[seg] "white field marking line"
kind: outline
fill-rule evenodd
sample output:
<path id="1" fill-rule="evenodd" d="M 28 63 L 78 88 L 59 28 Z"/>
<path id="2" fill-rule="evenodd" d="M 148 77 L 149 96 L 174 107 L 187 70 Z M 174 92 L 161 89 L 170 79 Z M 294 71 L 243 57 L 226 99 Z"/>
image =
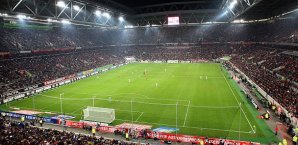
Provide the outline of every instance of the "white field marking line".
<path id="1" fill-rule="evenodd" d="M 239 102 L 236 96 L 231 87 L 226 78 L 223 74 L 224 73 L 221 73 L 225 79 L 225 81 L 229 87 L 229 88 L 237 102 L 241 110 L 245 117 L 251 128 L 254 133 L 255 133 L 255 132 L 251 124 L 243 110 L 242 107 L 241 107 Z"/>
<path id="2" fill-rule="evenodd" d="M 56 102 L 48 106 L 42 108 L 40 109 L 45 109 L 53 106 L 59 103 L 60 103 L 60 101 L 56 101 Z M 45 97 L 41 94 L 37 94 L 35 97 L 40 96 L 42 96 Z"/>
<path id="3" fill-rule="evenodd" d="M 189 107 L 200 108 L 204 108 L 217 109 L 222 109 L 235 108 L 239 108 L 239 106 L 217 106 L 219 107 L 215 106 L 197 106 L 189 105 Z M 183 106 L 187 106 L 185 105 L 180 105 Z"/>
<path id="4" fill-rule="evenodd" d="M 45 107 L 41 108 L 42 109 L 46 109 L 55 105 L 61 102 L 59 101 L 57 101 L 57 102 Z"/>
<path id="5" fill-rule="evenodd" d="M 74 110 L 76 111 L 71 112 L 71 114 L 73 114 L 78 111 L 86 107 L 87 106 L 82 106 L 84 107 L 79 107 L 81 108 Z"/>
<path id="6" fill-rule="evenodd" d="M 103 95 L 94 94 L 84 93 L 75 93 L 78 94 L 83 94 L 96 96 L 96 98 L 101 98 L 98 96 L 104 96 L 102 97 L 110 96 L 114 96 L 129 95 L 133 95 L 144 96 L 142 97 L 128 97 L 131 98 L 138 98 L 152 100 L 158 100 L 156 101 L 160 100 L 163 100 L 168 101 L 166 100 L 171 101 L 185 101 L 185 102 L 189 100 L 182 100 L 168 99 L 161 99 L 151 98 L 145 95 L 143 95 L 136 93 L 121 93 L 117 94 Z M 122 98 L 124 98 L 123 96 Z M 143 98 L 144 97 L 146 98 Z"/>
<path id="7" fill-rule="evenodd" d="M 145 112 L 142 112 L 135 121 L 138 121 L 140 118 L 144 113 Z"/>
<path id="8" fill-rule="evenodd" d="M 184 126 L 186 128 L 192 128 L 196 129 L 211 130 L 221 131 L 228 132 L 235 132 L 239 133 L 252 134 L 251 132 L 242 131 L 228 130 L 221 129 L 207 128 L 194 127 Z M 134 122 L 149 124 L 161 125 L 170 126 L 176 127 L 176 125 L 172 125 L 160 123 L 156 123 L 144 122 L 136 121 Z M 57 114 L 59 113 L 48 110 L 42 110 L 41 111 L 50 112 L 57 113 Z M 120 119 L 116 119 L 114 120 L 127 121 L 132 121 L 130 120 Z M 66 114 L 75 115 L 82 115 L 80 114 L 68 113 Z M 25 109 L 31 109 L 33 108 L 28 108 L 22 107 Z M 180 127 L 184 127 L 182 126 L 177 126 Z"/>
<path id="9" fill-rule="evenodd" d="M 189 75 L 190 76 L 184 75 L 186 76 L 180 75 L 172 75 L 172 77 L 176 77 L 189 78 L 199 78 L 199 76 L 195 76 Z M 208 76 L 207 76 L 209 80 L 209 78 L 212 79 L 225 79 L 222 77 L 214 77 L 210 76 L 212 77 Z M 202 77 L 206 77 L 206 75 L 202 75 Z"/>
<path id="10" fill-rule="evenodd" d="M 239 108 L 239 106 L 218 106 L 220 107 L 212 106 L 200 106 L 184 105 L 178 105 L 181 106 L 187 107 L 202 108 L 218 109 L 231 108 Z M 82 99 L 78 98 L 62 98 L 62 100 L 76 101 L 85 100 L 93 100 L 91 99 L 99 100 L 110 101 L 110 99 L 96 98 L 97 97 L 93 98 L 86 98 Z M 173 106 L 177 104 L 169 104 L 155 103 L 145 102 L 137 101 L 133 101 L 133 103 L 147 104 L 152 105 L 169 106 Z M 130 99 L 129 101 L 123 100 L 118 100 L 112 99 L 113 103 L 114 102 L 131 103 Z M 43 96 L 56 99 L 61 99 L 58 97 L 54 97 L 45 95 L 41 95 Z M 179 101 L 178 99 L 177 101 Z"/>
<path id="11" fill-rule="evenodd" d="M 86 98 L 82 99 L 76 98 L 62 98 L 62 100 L 68 100 L 72 101 L 76 100 L 80 101 L 78 100 L 93 100 L 91 99 L 101 100 L 110 101 L 110 99 L 96 98 Z M 166 104 L 156 103 L 140 102 L 134 101 L 134 103 L 146 104 L 155 105 L 168 106 L 175 105 L 177 104 Z M 119 102 L 130 102 L 132 101 L 118 100 L 112 99 L 112 101 Z M 59 97 L 55 97 L 44 95 L 43 96 L 56 99 L 60 99 Z"/>
<path id="12" fill-rule="evenodd" d="M 146 98 L 150 98 L 148 96 L 135 93 L 124 93 L 114 94 L 102 95 L 98 93 L 98 94 L 83 93 L 75 93 L 76 94 L 80 94 L 94 96 L 105 96 L 103 97 L 108 96 L 115 96 L 128 95 L 132 95 L 143 96 L 141 97 L 130 97 L 131 98 L 140 98 L 145 97 Z M 65 92 L 69 92 L 74 93 L 73 91 L 63 91 Z M 63 92 L 59 92 L 62 93 L 63 93 Z"/>
<path id="13" fill-rule="evenodd" d="M 188 103 L 188 107 L 187 108 L 185 117 L 183 125 L 184 128 L 186 121 L 189 109 L 190 104 L 190 100 Z"/>
<path id="14" fill-rule="evenodd" d="M 56 113 L 59 114 L 57 112 L 49 111 L 51 110 L 40 109 L 36 109 L 36 110 L 44 112 L 49 112 Z M 20 109 L 33 110 L 33 108 L 21 107 Z"/>

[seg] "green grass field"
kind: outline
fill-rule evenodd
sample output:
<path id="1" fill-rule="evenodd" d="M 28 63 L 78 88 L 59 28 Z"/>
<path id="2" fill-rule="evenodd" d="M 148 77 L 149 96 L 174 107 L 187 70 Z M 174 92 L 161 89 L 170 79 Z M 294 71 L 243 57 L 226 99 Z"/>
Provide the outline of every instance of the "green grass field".
<path id="1" fill-rule="evenodd" d="M 149 124 L 154 128 L 162 126 L 173 127 L 177 125 L 179 129 L 178 133 L 183 134 L 196 135 L 212 137 L 219 137 L 244 140 L 255 141 L 263 143 L 276 142 L 277 140 L 272 132 L 263 120 L 255 118 L 259 113 L 249 104 L 236 83 L 232 80 L 227 78 L 227 72 L 221 70 L 219 64 L 211 63 L 183 64 L 136 64 L 127 65 L 77 82 L 54 89 L 32 97 L 0 106 L 4 110 L 12 106 L 25 109 L 54 112 L 60 114 L 61 110 L 59 96 L 63 92 L 62 99 L 62 109 L 64 114 L 75 116 L 75 120 L 79 120 L 82 118 L 81 113 L 86 106 L 93 106 L 93 97 L 95 97 L 94 106 L 98 107 L 111 108 L 116 109 L 116 119 L 111 125 L 116 125 L 124 122 L 142 124 Z M 242 102 L 242 110 L 239 106 L 239 102 Z M 147 79 L 144 74 L 145 69 L 147 73 Z M 254 126 L 256 126 L 256 133 L 254 133 Z M 110 97 L 113 101 L 108 101 Z"/>

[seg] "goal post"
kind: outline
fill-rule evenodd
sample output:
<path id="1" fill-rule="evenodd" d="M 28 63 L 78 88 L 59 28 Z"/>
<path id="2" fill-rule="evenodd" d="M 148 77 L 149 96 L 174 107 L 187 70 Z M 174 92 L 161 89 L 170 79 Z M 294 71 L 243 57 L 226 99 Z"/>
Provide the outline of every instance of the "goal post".
<path id="1" fill-rule="evenodd" d="M 110 123 L 114 121 L 115 119 L 115 109 L 108 108 L 92 107 L 88 106 L 87 108 L 83 110 L 83 112 L 84 120 L 100 122 L 106 123 Z"/>

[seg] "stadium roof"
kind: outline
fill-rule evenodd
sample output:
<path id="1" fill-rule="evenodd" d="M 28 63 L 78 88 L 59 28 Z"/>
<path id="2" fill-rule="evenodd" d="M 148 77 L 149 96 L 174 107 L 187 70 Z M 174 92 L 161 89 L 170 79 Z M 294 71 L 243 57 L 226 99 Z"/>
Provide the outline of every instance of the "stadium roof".
<path id="1" fill-rule="evenodd" d="M 167 23 L 167 17 L 172 16 L 180 16 L 180 23 L 187 24 L 210 22 L 230 22 L 236 19 L 255 20 L 271 18 L 286 12 L 298 9 L 298 0 L 0 0 L 0 12 L 4 12 L 12 15 L 23 14 L 29 15 L 33 17 L 44 18 L 52 18 L 57 20 L 68 19 L 72 22 L 77 23 L 81 22 L 85 24 L 97 24 L 101 26 L 119 26 L 118 16 L 123 16 L 129 24 L 142 26 L 149 25 L 163 25 Z M 107 13 L 105 18 L 98 18 L 94 12 L 99 9 L 100 14 Z M 67 8 L 59 8 L 56 3 L 61 1 L 64 2 Z M 79 10 L 73 10 L 74 5 L 78 6 Z"/>
<path id="2" fill-rule="evenodd" d="M 154 24 L 160 24 L 165 23 L 167 15 L 168 16 L 176 15 L 180 16 L 182 23 L 196 23 L 212 21 L 232 21 L 236 19 L 252 20 L 267 19 L 298 8 L 298 0 L 125 0 L 113 0 L 114 2 L 122 5 L 130 9 L 130 13 L 129 18 L 136 23 L 143 25 L 145 23 Z M 229 6 L 235 1 L 236 1 L 236 5 L 233 7 Z M 224 17 L 220 16 L 224 13 L 228 13 Z"/>

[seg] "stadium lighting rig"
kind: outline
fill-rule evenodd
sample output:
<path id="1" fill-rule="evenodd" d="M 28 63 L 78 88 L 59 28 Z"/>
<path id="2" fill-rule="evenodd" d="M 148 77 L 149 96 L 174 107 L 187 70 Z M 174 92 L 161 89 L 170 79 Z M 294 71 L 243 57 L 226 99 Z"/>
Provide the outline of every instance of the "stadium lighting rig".
<path id="1" fill-rule="evenodd" d="M 71 24 L 69 20 L 61 20 L 61 23 L 64 24 Z"/>
<path id="2" fill-rule="evenodd" d="M 5 17 L 9 15 L 6 13 L 0 13 L 0 16 L 4 16 Z"/>
<path id="3" fill-rule="evenodd" d="M 242 23 L 246 22 L 242 19 L 238 19 L 240 20 L 234 20 L 233 23 Z"/>
<path id="4" fill-rule="evenodd" d="M 123 16 L 121 16 L 117 19 L 121 22 L 125 21 L 124 20 Z"/>
<path id="5" fill-rule="evenodd" d="M 100 16 L 101 15 L 101 11 L 97 10 L 93 13 L 97 16 Z"/>
<path id="6" fill-rule="evenodd" d="M 80 11 L 80 7 L 78 5 L 74 5 L 73 8 L 75 11 Z"/>
<path id="7" fill-rule="evenodd" d="M 62 8 L 66 8 L 67 6 L 64 1 L 58 1 L 56 5 L 57 6 Z"/>
<path id="8" fill-rule="evenodd" d="M 24 19 L 28 18 L 24 15 L 20 14 L 16 16 L 18 17 L 16 18 L 20 19 Z"/>
<path id="9" fill-rule="evenodd" d="M 233 0 L 228 7 L 230 10 L 234 9 L 237 3 L 238 3 L 237 0 Z"/>
<path id="10" fill-rule="evenodd" d="M 108 13 L 106 12 L 105 11 L 102 15 L 107 18 L 110 18 L 112 16 Z"/>
<path id="11" fill-rule="evenodd" d="M 34 0 L 19 0 L 18 3 L 7 3 L 7 7 L 4 11 L 0 13 L 0 17 L 3 17 L 5 21 L 26 21 L 34 23 L 42 23 L 54 25 L 59 24 L 63 22 L 69 24 L 85 26 L 111 27 L 118 27 L 122 26 L 123 22 L 125 22 L 124 15 L 128 14 L 114 8 L 102 6 L 97 3 L 98 2 L 79 0 L 50 0 L 47 5 L 44 5 L 44 1 L 35 1 L 37 3 L 29 3 L 26 1 L 32 1 Z M 70 22 L 65 22 L 64 20 L 68 20 Z M 7 10 L 12 9 L 9 11 Z"/>

